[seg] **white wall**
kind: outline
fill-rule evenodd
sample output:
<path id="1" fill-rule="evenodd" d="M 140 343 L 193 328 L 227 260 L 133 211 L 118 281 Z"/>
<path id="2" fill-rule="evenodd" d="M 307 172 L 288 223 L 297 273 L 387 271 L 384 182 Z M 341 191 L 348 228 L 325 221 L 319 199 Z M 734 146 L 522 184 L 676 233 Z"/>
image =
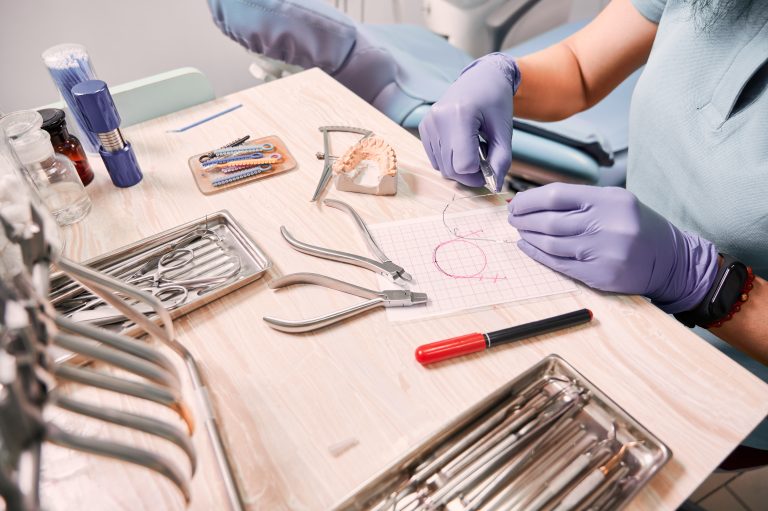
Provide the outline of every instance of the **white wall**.
<path id="1" fill-rule="evenodd" d="M 99 78 L 114 85 L 180 67 L 191 66 L 202 70 L 211 81 L 218 96 L 254 85 L 256 81 L 247 70 L 252 60 L 244 48 L 223 35 L 213 23 L 205 0 L 0 0 L 0 112 L 31 108 L 58 100 L 58 95 L 40 58 L 42 51 L 51 46 L 66 42 L 82 43 L 87 47 Z M 356 20 L 364 14 L 364 21 L 380 23 L 394 22 L 421 23 L 423 18 L 421 0 L 326 0 L 345 10 Z M 590 12 L 607 0 L 573 0 L 571 19 Z"/>
<path id="2" fill-rule="evenodd" d="M 192 66 L 204 72 L 212 82 L 218 96 L 251 86 L 255 83 L 248 70 L 251 59 L 246 50 L 223 35 L 213 23 L 205 0 L 0 0 L 0 110 L 5 112 L 38 106 L 58 100 L 58 95 L 40 57 L 43 50 L 58 43 L 73 42 L 84 44 L 88 50 L 98 76 L 109 84 L 119 84 L 179 67 Z"/>

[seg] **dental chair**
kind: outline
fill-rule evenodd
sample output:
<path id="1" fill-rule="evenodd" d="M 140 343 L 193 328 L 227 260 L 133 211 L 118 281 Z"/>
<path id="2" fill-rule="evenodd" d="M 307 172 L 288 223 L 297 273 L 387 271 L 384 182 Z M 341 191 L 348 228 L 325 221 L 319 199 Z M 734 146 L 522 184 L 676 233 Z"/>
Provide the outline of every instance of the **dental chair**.
<path id="1" fill-rule="evenodd" d="M 403 127 L 414 131 L 421 120 L 473 57 L 423 27 L 401 24 L 369 24 L 356 22 L 322 0 L 207 0 L 216 25 L 229 37 L 251 51 L 299 68 L 319 67 Z M 623 186 L 625 180 L 629 102 L 639 72 L 631 76 L 599 104 L 566 120 L 552 123 L 516 120 L 513 141 L 513 162 L 510 171 L 511 186 L 520 189 L 555 181 L 591 184 Z M 560 26 L 503 52 L 519 56 L 542 49 L 566 37 L 583 26 L 585 21 Z M 525 19 L 523 15 L 542 0 L 511 1 L 499 26 L 508 27 Z"/>

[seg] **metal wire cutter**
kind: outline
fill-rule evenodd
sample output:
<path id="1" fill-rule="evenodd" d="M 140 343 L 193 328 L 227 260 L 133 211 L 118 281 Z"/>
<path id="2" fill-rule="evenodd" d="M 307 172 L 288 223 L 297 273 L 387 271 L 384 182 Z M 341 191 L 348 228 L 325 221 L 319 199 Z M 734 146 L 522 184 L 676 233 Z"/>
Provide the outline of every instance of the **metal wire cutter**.
<path id="1" fill-rule="evenodd" d="M 281 226 L 281 233 L 285 240 L 296 250 L 306 254 L 362 267 L 388 277 L 395 283 L 400 284 L 404 281 L 410 282 L 413 278 L 403 268 L 390 260 L 383 252 L 376 243 L 363 220 L 352 207 L 341 201 L 330 199 L 323 200 L 324 205 L 348 212 L 353 218 L 371 251 L 378 257 L 378 261 L 367 257 L 309 244 L 295 239 L 285 227 Z"/>
<path id="2" fill-rule="evenodd" d="M 336 290 L 368 299 L 358 304 L 330 313 L 307 320 L 287 320 L 266 316 L 262 318 L 271 328 L 290 333 L 298 333 L 312 331 L 335 323 L 378 307 L 402 307 L 423 304 L 427 304 L 427 294 L 405 290 L 391 290 L 375 291 L 326 276 L 314 273 L 294 273 L 276 279 L 270 282 L 269 288 L 276 289 L 296 284 L 312 284 Z"/>

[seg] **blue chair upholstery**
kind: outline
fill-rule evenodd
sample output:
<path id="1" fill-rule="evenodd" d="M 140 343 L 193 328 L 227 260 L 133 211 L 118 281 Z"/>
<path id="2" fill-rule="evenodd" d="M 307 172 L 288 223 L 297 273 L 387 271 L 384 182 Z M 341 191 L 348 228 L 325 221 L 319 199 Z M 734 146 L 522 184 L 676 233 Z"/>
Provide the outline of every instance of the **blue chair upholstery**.
<path id="1" fill-rule="evenodd" d="M 228 36 L 252 51 L 302 67 L 319 67 L 399 124 L 412 130 L 473 58 L 423 27 L 402 24 L 386 25 L 357 23 L 322 0 L 208 0 L 216 24 Z M 556 123 L 518 123 L 514 136 L 512 173 L 538 183 L 559 180 L 572 182 L 622 185 L 625 173 L 628 103 L 637 75 L 633 76 L 603 101 L 588 111 Z M 544 48 L 579 29 L 584 23 L 563 25 L 505 52 L 521 55 Z"/>

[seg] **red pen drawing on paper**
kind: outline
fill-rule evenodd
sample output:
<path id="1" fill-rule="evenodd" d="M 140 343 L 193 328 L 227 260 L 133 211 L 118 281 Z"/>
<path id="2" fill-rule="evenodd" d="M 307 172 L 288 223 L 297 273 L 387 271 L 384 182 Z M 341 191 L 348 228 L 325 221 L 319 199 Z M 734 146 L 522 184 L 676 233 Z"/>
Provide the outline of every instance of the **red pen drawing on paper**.
<path id="1" fill-rule="evenodd" d="M 536 262 L 521 252 L 517 246 L 518 234 L 507 222 L 508 211 L 505 206 L 488 208 L 472 208 L 466 211 L 447 212 L 442 215 L 409 218 L 393 222 L 369 225 L 372 234 L 383 251 L 413 276 L 413 289 L 428 294 L 429 300 L 425 307 L 388 308 L 386 312 L 390 321 L 405 321 L 439 316 L 456 312 L 577 290 L 573 281 Z M 391 282 L 381 278 L 381 289 L 389 289 Z"/>
<path id="2" fill-rule="evenodd" d="M 487 269 L 488 260 L 485 251 L 477 244 L 465 239 L 480 234 L 483 230 L 477 230 L 451 240 L 445 241 L 437 245 L 433 252 L 432 262 L 440 273 L 453 279 L 475 279 L 481 281 L 491 281 L 495 283 L 500 280 L 504 280 L 508 278 L 497 273 L 491 275 L 483 273 Z M 475 268 L 468 271 L 466 270 L 474 264 Z"/>

